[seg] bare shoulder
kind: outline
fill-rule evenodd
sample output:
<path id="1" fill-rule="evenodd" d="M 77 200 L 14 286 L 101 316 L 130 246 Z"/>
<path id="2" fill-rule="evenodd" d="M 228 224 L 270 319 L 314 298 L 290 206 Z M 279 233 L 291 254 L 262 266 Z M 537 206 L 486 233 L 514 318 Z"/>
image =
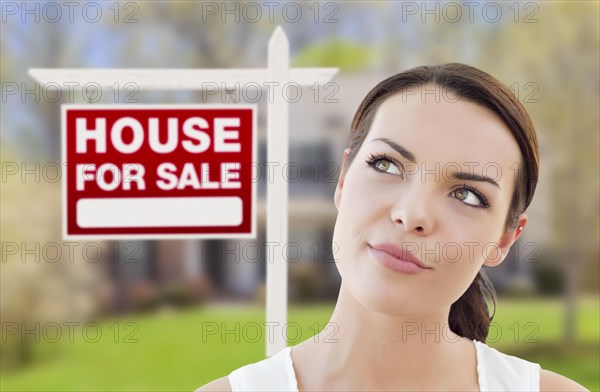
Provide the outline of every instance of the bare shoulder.
<path id="1" fill-rule="evenodd" d="M 223 392 L 221 391 L 231 392 L 231 387 L 227 376 L 220 378 L 210 382 L 199 388 L 194 392 Z"/>
<path id="2" fill-rule="evenodd" d="M 589 392 L 589 390 L 572 380 L 566 377 L 551 371 L 544 369 L 540 369 L 540 391 L 544 392 L 547 391 L 585 391 Z"/>

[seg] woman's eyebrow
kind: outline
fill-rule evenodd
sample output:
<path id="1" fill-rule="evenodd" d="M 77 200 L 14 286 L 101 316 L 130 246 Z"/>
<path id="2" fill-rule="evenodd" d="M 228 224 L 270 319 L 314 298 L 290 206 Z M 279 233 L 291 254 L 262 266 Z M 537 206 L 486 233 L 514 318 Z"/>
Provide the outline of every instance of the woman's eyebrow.
<path id="1" fill-rule="evenodd" d="M 387 138 L 378 138 L 371 140 L 374 141 L 383 141 L 407 159 L 412 162 L 416 164 L 416 159 L 414 155 L 409 151 L 403 147 L 391 140 Z"/>
<path id="2" fill-rule="evenodd" d="M 489 183 L 495 186 L 500 189 L 501 189 L 500 185 L 493 179 L 489 177 L 485 176 L 478 175 L 473 173 L 459 172 L 455 172 L 450 175 L 455 179 L 462 180 L 467 180 L 485 182 Z"/>
<path id="3" fill-rule="evenodd" d="M 480 175 L 474 173 L 462 172 L 453 172 L 451 175 L 452 178 L 459 180 L 466 180 L 484 182 L 490 183 L 500 189 L 501 189 L 500 185 L 493 179 L 489 177 Z M 409 151 L 395 142 L 387 138 L 376 138 L 371 141 L 382 141 L 387 144 L 396 151 L 404 157 L 410 161 L 416 164 L 417 163 L 414 154 Z"/>

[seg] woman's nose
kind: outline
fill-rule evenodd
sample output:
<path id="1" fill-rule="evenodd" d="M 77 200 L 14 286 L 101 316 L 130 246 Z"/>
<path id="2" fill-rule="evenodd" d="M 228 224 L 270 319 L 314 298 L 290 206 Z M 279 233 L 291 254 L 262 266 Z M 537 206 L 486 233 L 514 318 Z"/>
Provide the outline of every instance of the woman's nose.
<path id="1" fill-rule="evenodd" d="M 390 217 L 393 223 L 398 227 L 402 227 L 406 233 L 413 232 L 420 235 L 427 235 L 431 232 L 433 224 L 432 213 L 432 206 L 426 193 L 427 184 L 417 184 L 413 183 L 404 187 L 394 196 L 395 200 L 392 205 L 390 213 Z"/>

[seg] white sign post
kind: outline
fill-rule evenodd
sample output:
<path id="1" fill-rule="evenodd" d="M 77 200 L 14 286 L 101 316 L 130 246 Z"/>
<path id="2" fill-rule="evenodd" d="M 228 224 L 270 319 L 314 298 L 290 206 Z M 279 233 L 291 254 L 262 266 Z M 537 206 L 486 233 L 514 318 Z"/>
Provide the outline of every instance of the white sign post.
<path id="1" fill-rule="evenodd" d="M 89 84 L 104 89 L 109 89 L 131 83 L 141 90 L 202 90 L 217 85 L 222 89 L 230 90 L 247 83 L 257 84 L 263 88 L 268 88 L 269 93 L 267 107 L 267 162 L 278 162 L 283 168 L 288 166 L 289 130 L 288 103 L 284 94 L 285 85 L 290 82 L 302 86 L 310 86 L 327 83 L 337 72 L 339 68 L 289 68 L 289 43 L 283 30 L 279 25 L 272 35 L 268 45 L 268 68 L 264 69 L 57 69 L 29 69 L 29 75 L 42 84 L 49 84 L 64 89 L 81 88 Z M 284 334 L 287 321 L 287 262 L 282 252 L 271 252 L 272 259 L 267 259 L 266 278 L 266 324 L 267 328 L 266 355 L 271 356 L 287 346 Z M 276 176 L 267 186 L 267 199 L 266 244 L 281 250 L 288 240 L 288 188 L 285 178 Z"/>

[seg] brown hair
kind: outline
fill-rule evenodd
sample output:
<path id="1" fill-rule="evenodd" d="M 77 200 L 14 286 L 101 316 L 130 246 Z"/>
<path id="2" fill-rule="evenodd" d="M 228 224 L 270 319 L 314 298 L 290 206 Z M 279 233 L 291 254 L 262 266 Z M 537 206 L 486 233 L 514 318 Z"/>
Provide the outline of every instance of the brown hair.
<path id="1" fill-rule="evenodd" d="M 350 135 L 350 151 L 348 155 L 346 168 L 349 167 L 366 137 L 377 109 L 389 96 L 430 83 L 456 95 L 452 99 L 460 99 L 480 105 L 489 109 L 500 116 L 511 131 L 519 146 L 522 159 L 517 171 L 512 199 L 504 225 L 504 232 L 517 228 L 519 215 L 527 209 L 533 197 L 538 180 L 539 160 L 538 143 L 534 126 L 524 107 L 507 87 L 489 74 L 474 67 L 459 63 L 447 63 L 442 65 L 416 67 L 387 78 L 376 85 L 365 97 L 358 108 L 352 121 Z M 449 326 L 454 333 L 467 338 L 485 342 L 489 331 L 490 324 L 495 314 L 496 302 L 496 294 L 493 286 L 481 269 L 473 282 L 458 300 L 452 304 L 449 317 Z M 485 296 L 489 296 L 494 305 L 494 313 L 490 316 Z"/>

